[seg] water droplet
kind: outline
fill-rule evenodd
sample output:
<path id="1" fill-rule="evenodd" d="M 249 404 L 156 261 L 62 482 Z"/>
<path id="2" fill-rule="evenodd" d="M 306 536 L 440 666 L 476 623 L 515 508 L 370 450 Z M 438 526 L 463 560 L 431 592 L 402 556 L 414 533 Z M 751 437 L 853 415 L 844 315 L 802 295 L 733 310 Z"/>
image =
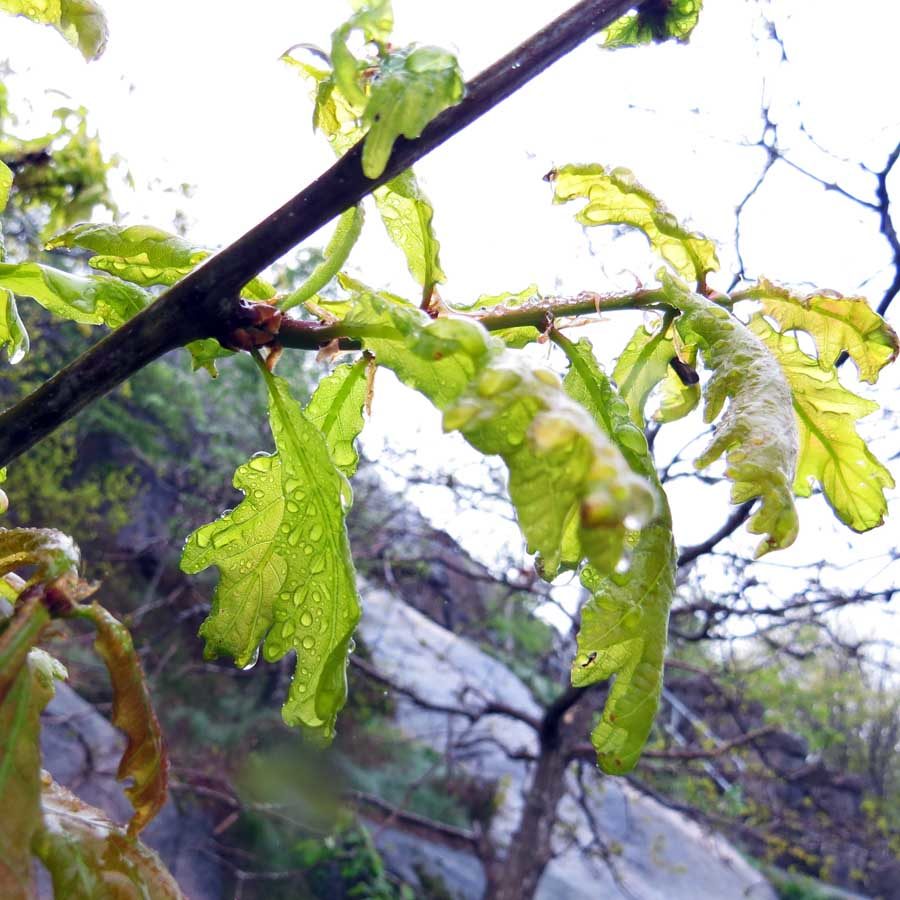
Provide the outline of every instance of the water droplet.
<path id="1" fill-rule="evenodd" d="M 195 536 L 197 545 L 202 548 L 207 547 L 210 541 L 209 530 L 206 528 L 202 528 L 197 531 Z"/>
<path id="2" fill-rule="evenodd" d="M 307 650 L 311 650 L 315 645 L 315 641 L 313 637 L 309 636 L 303 638 L 302 643 L 303 648 Z"/>
<path id="3" fill-rule="evenodd" d="M 315 522 L 310 529 L 308 536 L 311 541 L 315 542 L 320 540 L 324 532 L 321 523 Z"/>
<path id="4" fill-rule="evenodd" d="M 289 621 L 284 623 L 281 629 L 281 636 L 285 639 L 289 638 L 294 635 L 295 629 L 295 625 Z"/>
<path id="5" fill-rule="evenodd" d="M 298 504 L 291 500 L 286 503 L 286 507 L 287 511 L 294 514 L 298 512 L 299 508 Z"/>
<path id="6" fill-rule="evenodd" d="M 243 671 L 251 670 L 257 663 L 259 658 L 259 647 L 257 647 L 252 656 L 246 664 L 239 667 Z"/>
<path id="7" fill-rule="evenodd" d="M 300 622 L 302 626 L 307 627 L 311 625 L 313 620 L 312 615 L 308 612 L 304 612 L 300 618 Z"/>

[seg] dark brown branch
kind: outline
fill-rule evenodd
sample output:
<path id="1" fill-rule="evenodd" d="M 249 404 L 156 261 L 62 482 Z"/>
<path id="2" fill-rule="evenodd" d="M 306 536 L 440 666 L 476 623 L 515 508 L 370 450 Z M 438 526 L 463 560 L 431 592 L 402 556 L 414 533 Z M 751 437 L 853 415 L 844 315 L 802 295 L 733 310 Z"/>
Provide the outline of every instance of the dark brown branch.
<path id="1" fill-rule="evenodd" d="M 238 294 L 244 284 L 318 229 L 460 131 L 597 32 L 637 4 L 631 0 L 583 0 L 470 82 L 464 100 L 435 118 L 417 140 L 397 139 L 384 173 L 377 179 L 367 179 L 361 168 L 362 144 L 357 144 L 330 169 L 291 200 L 162 295 L 155 303 L 104 339 L 14 407 L 0 416 L 0 466 L 6 465 L 80 411 L 165 352 L 198 338 L 228 334 L 233 327 Z"/>

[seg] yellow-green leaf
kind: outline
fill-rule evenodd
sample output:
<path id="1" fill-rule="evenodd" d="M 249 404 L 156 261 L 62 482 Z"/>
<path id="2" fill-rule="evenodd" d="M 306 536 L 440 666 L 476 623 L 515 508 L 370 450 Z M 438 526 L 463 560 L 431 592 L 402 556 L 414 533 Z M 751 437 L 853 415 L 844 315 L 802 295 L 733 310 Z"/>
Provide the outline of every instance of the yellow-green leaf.
<path id="1" fill-rule="evenodd" d="M 898 336 L 881 316 L 861 297 L 847 297 L 831 292 L 819 292 L 803 296 L 761 278 L 760 283 L 734 295 L 735 300 L 752 299 L 760 302 L 766 315 L 770 316 L 778 322 L 781 331 L 802 330 L 811 335 L 815 342 L 820 366 L 825 370 L 831 369 L 844 350 L 853 359 L 862 380 L 874 383 L 883 367 L 898 357 Z"/>
<path id="2" fill-rule="evenodd" d="M 79 49 L 85 59 L 91 60 L 98 58 L 105 48 L 107 37 L 107 29 L 105 17 L 100 6 L 91 0 L 0 0 L 0 10 L 16 15 L 23 16 L 37 23 L 51 25 L 71 44 Z"/>
<path id="3" fill-rule="evenodd" d="M 692 281 L 701 281 L 708 272 L 717 270 L 719 266 L 714 244 L 700 234 L 689 231 L 680 224 L 657 197 L 641 185 L 630 170 L 623 168 L 608 170 L 599 164 L 591 165 L 567 165 L 550 173 L 548 177 L 554 187 L 554 202 L 561 203 L 577 199 L 586 199 L 587 203 L 576 215 L 577 221 L 587 226 L 621 224 L 638 228 L 646 235 L 652 248 L 664 258 L 682 278 Z"/>
<path id="4" fill-rule="evenodd" d="M 687 43 L 694 28 L 698 22 L 703 0 L 652 0 L 643 4 L 639 10 L 628 14 L 617 20 L 603 32 L 603 46 L 612 49 L 637 46 L 650 43 L 658 43 L 673 39 L 681 43 Z"/>
<path id="5" fill-rule="evenodd" d="M 888 507 L 884 492 L 895 484 L 889 471 L 870 451 L 856 431 L 855 422 L 877 410 L 877 404 L 853 394 L 841 385 L 834 368 L 826 369 L 802 351 L 793 335 L 778 333 L 758 314 L 750 321 L 750 328 L 766 345 L 778 360 L 792 390 L 800 447 L 794 490 L 799 496 L 810 497 L 813 479 L 820 484 L 827 500 L 840 520 L 856 531 L 865 531 L 882 524 Z"/>
<path id="6" fill-rule="evenodd" d="M 181 563 L 183 571 L 193 573 L 215 564 L 221 575 L 213 600 L 211 613 L 201 628 L 208 655 L 230 654 L 241 667 L 255 663 L 261 641 L 266 660 L 272 662 L 296 651 L 296 669 L 282 713 L 287 724 L 303 726 L 314 738 L 331 740 L 337 715 L 346 700 L 346 667 L 351 638 L 360 612 L 343 513 L 349 503 L 349 487 L 343 475 L 334 467 L 324 436 L 305 416 L 290 395 L 286 381 L 266 374 L 270 397 L 269 414 L 277 454 L 256 456 L 237 470 L 233 484 L 247 495 L 238 508 L 192 533 L 186 544 Z"/>
<path id="7" fill-rule="evenodd" d="M 757 556 L 790 545 L 797 535 L 798 521 L 791 488 L 796 470 L 798 441 L 790 388 L 778 363 L 759 338 L 726 310 L 688 288 L 664 270 L 660 276 L 668 301 L 681 312 L 675 323 L 684 341 L 698 344 L 704 363 L 714 373 L 704 388 L 704 420 L 713 423 L 728 400 L 727 408 L 716 428 L 714 439 L 696 461 L 696 467 L 703 468 L 727 452 L 727 476 L 733 481 L 732 502 L 739 503 L 758 497 L 763 501 L 747 525 L 749 531 L 767 536 L 757 549 Z"/>

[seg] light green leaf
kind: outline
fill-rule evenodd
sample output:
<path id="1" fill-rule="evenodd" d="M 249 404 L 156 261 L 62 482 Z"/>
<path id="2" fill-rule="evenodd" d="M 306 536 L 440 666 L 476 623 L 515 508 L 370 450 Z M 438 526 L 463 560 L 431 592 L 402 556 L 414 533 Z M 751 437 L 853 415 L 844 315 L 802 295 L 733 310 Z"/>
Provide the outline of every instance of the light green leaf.
<path id="1" fill-rule="evenodd" d="M 28 334 L 19 315 L 15 299 L 9 291 L 0 290 L 0 349 L 5 348 L 10 364 L 16 364 L 22 360 L 28 352 L 30 345 Z"/>
<path id="2" fill-rule="evenodd" d="M 52 877 L 54 896 L 68 900 L 121 900 L 125 898 L 140 898 L 144 900 L 185 900 L 176 882 L 155 853 L 107 818 L 104 812 L 87 804 L 46 776 L 41 797 L 44 821 L 43 826 L 35 836 L 33 850 Z"/>
<path id="3" fill-rule="evenodd" d="M 575 565 L 586 554 L 600 569 L 612 569 L 621 554 L 625 520 L 644 521 L 653 509 L 653 498 L 644 480 L 633 475 L 622 457 L 583 409 L 568 397 L 554 373 L 535 366 L 513 351 L 506 351 L 475 321 L 441 316 L 433 320 L 419 309 L 392 304 L 380 296 L 362 295 L 345 320 L 348 335 L 359 338 L 380 364 L 393 370 L 403 382 L 425 394 L 444 414 L 444 430 L 458 430 L 480 453 L 500 455 L 509 469 L 509 491 L 530 551 L 541 554 L 547 576 L 552 578 L 562 564 Z M 564 545 L 573 552 L 564 557 Z"/>
<path id="4" fill-rule="evenodd" d="M 0 288 L 9 290 L 16 294 L 31 297 L 53 314 L 62 318 L 85 324 L 97 325 L 104 324 L 114 328 L 121 325 L 151 302 L 151 295 L 138 287 L 110 277 L 94 275 L 78 276 L 33 262 L 14 264 L 0 263 Z"/>
<path id="5" fill-rule="evenodd" d="M 761 301 L 764 313 L 778 321 L 781 331 L 802 330 L 811 335 L 815 342 L 820 366 L 825 370 L 830 370 L 842 352 L 846 351 L 856 364 L 861 379 L 871 383 L 875 382 L 881 369 L 898 357 L 898 338 L 892 328 L 860 297 L 846 297 L 832 292 L 821 292 L 803 296 L 761 278 L 760 283 L 734 295 L 734 300 L 751 299 Z"/>
<path id="6" fill-rule="evenodd" d="M 492 309 L 498 312 L 505 310 L 520 308 L 532 302 L 539 302 L 543 299 L 537 284 L 532 284 L 519 292 L 505 292 L 495 295 L 482 295 L 470 304 L 453 304 L 454 309 L 462 311 L 470 311 Z"/>
<path id="7" fill-rule="evenodd" d="M 151 226 L 140 225 L 124 227 L 110 224 L 98 225 L 83 222 L 53 237 L 46 245 L 47 250 L 81 248 L 95 252 L 88 262 L 91 267 L 111 274 L 125 281 L 145 287 L 155 285 L 172 286 L 214 253 L 210 250 L 198 247 L 180 237 Z M 241 296 L 253 300 L 269 300 L 275 296 L 275 288 L 259 278 L 255 278 L 241 291 Z"/>
<path id="8" fill-rule="evenodd" d="M 247 496 L 235 510 L 193 532 L 186 544 L 181 563 L 183 571 L 193 573 L 215 564 L 221 575 L 213 600 L 212 612 L 200 629 L 209 655 L 230 654 L 240 667 L 254 663 L 262 640 L 265 658 L 272 663 L 293 650 L 297 655 L 295 673 L 282 713 L 287 724 L 303 726 L 313 738 L 331 740 L 336 717 L 346 698 L 346 667 L 351 638 L 360 613 L 344 518 L 350 492 L 344 477 L 334 468 L 324 436 L 303 414 L 290 395 L 286 381 L 266 374 L 270 397 L 269 414 L 277 452 L 273 456 L 259 455 L 237 469 L 233 484 Z"/>
<path id="9" fill-rule="evenodd" d="M 385 58 L 371 86 L 363 117 L 363 125 L 368 127 L 362 157 L 363 174 L 372 179 L 379 177 L 387 164 L 395 140 L 401 135 L 409 139 L 418 138 L 427 124 L 445 109 L 458 103 L 464 95 L 465 87 L 456 58 L 445 50 L 435 47 L 420 47 L 397 50 Z M 339 80 L 342 90 L 345 85 Z"/>
<path id="10" fill-rule="evenodd" d="M 71 44 L 79 49 L 84 57 L 89 61 L 98 58 L 105 48 L 107 37 L 107 28 L 105 18 L 101 8 L 92 0 L 0 0 L 0 11 L 26 17 L 37 23 L 52 25 Z"/>
<path id="11" fill-rule="evenodd" d="M 27 567 L 35 567 L 28 580 L 27 585 L 53 581 L 63 576 L 76 574 L 80 561 L 80 552 L 70 537 L 54 529 L 26 528 L 0 529 L 0 576 Z"/>
<path id="12" fill-rule="evenodd" d="M 364 218 L 362 205 L 349 208 L 342 213 L 331 239 L 324 252 L 324 258 L 300 287 L 282 300 L 278 305 L 283 311 L 305 303 L 316 296 L 317 292 L 327 286 L 335 278 L 346 261 L 361 232 Z"/>
<path id="13" fill-rule="evenodd" d="M 757 556 L 790 545 L 796 537 L 798 522 L 791 491 L 796 467 L 798 447 L 791 390 L 777 361 L 759 339 L 730 313 L 661 270 L 659 274 L 668 301 L 682 313 L 676 320 L 676 327 L 684 340 L 698 345 L 705 365 L 714 373 L 704 388 L 705 422 L 714 422 L 728 399 L 728 407 L 717 427 L 713 440 L 694 464 L 701 469 L 727 452 L 727 475 L 733 482 L 732 501 L 737 504 L 760 496 L 762 503 L 747 525 L 750 532 L 767 535 L 757 550 Z"/>
<path id="14" fill-rule="evenodd" d="M 572 685 L 580 688 L 616 676 L 592 739 L 602 771 L 619 775 L 633 768 L 649 735 L 659 702 L 666 646 L 669 610 L 674 592 L 676 561 L 669 510 L 642 427 L 633 421 L 631 411 L 597 363 L 590 342 L 584 338 L 575 345 L 563 338 L 557 340 L 569 357 L 570 367 L 564 382 L 567 392 L 591 413 L 595 421 L 616 444 L 634 472 L 648 480 L 656 499 L 656 514 L 641 531 L 630 555 L 628 571 L 603 577 L 592 566 L 582 571 L 582 583 L 593 594 L 583 609 L 577 654 L 571 668 Z"/>
<path id="15" fill-rule="evenodd" d="M 10 676 L 0 694 L 0 803 L 4 812 L 0 819 L 0 895 L 7 900 L 29 900 L 35 895 L 31 857 L 31 841 L 41 824 L 40 792 L 41 788 L 40 731 L 40 713 L 55 693 L 54 680 L 66 678 L 65 668 L 42 650 L 32 649 L 20 664 L 17 673 L 3 673 Z"/>
<path id="16" fill-rule="evenodd" d="M 319 383 L 305 410 L 306 418 L 322 432 L 334 464 L 345 476 L 350 477 L 355 473 L 358 463 L 358 454 L 354 442 L 364 427 L 363 410 L 365 406 L 368 392 L 367 368 L 369 363 L 367 359 L 363 358 L 351 365 L 341 365 Z"/>
<path id="17" fill-rule="evenodd" d="M 685 229 L 666 208 L 658 198 L 640 184 L 629 169 L 618 168 L 607 171 L 602 165 L 567 165 L 550 173 L 548 177 L 554 188 L 554 202 L 560 203 L 582 198 L 588 202 L 576 215 L 577 221 L 586 226 L 621 224 L 638 228 L 647 236 L 652 248 L 662 256 L 682 278 L 692 281 L 701 281 L 708 272 L 717 270 L 719 266 L 714 244 L 703 236 Z"/>
<path id="18" fill-rule="evenodd" d="M 13 181 L 13 176 L 12 172 L 4 162 L 0 160 L 0 213 L 4 210 L 8 201 L 9 195 Z"/>
<path id="19" fill-rule="evenodd" d="M 657 421 L 669 422 L 687 415 L 698 404 L 700 397 L 699 383 L 685 384 L 671 366 L 673 359 L 680 359 L 692 368 L 696 359 L 696 347 L 677 347 L 676 342 L 677 333 L 671 325 L 663 321 L 652 330 L 643 325 L 639 326 L 617 361 L 613 374 L 622 397 L 627 404 L 633 421 L 641 428 L 645 425 L 644 411 L 651 393 L 662 383 L 660 407 L 654 415 Z"/>
<path id="20" fill-rule="evenodd" d="M 798 431 L 800 452 L 794 487 L 799 496 L 810 497 L 812 479 L 818 482 L 838 518 L 855 531 L 862 532 L 881 525 L 888 510 L 884 490 L 895 486 L 890 473 L 870 451 L 855 429 L 855 422 L 877 410 L 877 404 L 853 394 L 842 386 L 833 367 L 827 370 L 803 352 L 792 335 L 777 333 L 761 316 L 755 315 L 748 326 L 765 344 L 776 357 L 791 387 Z"/>
<path id="21" fill-rule="evenodd" d="M 440 266 L 439 255 L 440 245 L 435 235 L 432 223 L 434 209 L 420 187 L 412 170 L 408 169 L 374 192 L 375 200 L 386 229 L 392 240 L 405 254 L 410 273 L 423 288 L 423 296 L 430 297 L 434 284 L 446 281 L 445 275 Z"/>
<path id="22" fill-rule="evenodd" d="M 645 4 L 640 10 L 628 14 L 618 19 L 603 32 L 603 46 L 612 49 L 637 46 L 650 43 L 658 43 L 673 39 L 681 43 L 687 43 L 694 28 L 698 22 L 703 0 L 665 0 L 665 2 Z"/>
<path id="23" fill-rule="evenodd" d="M 202 368 L 206 370 L 210 376 L 214 378 L 218 377 L 217 361 L 234 355 L 234 351 L 223 348 L 215 338 L 207 338 L 191 342 L 185 346 L 191 356 L 192 371 L 197 371 Z"/>
<path id="24" fill-rule="evenodd" d="M 354 30 L 361 31 L 366 41 L 382 45 L 387 41 L 393 28 L 393 16 L 391 0 L 353 0 L 354 15 L 334 32 L 332 36 L 331 61 L 333 66 L 335 82 L 345 97 L 353 104 L 360 107 L 365 104 L 365 91 L 359 80 L 366 63 L 357 60 L 346 43 Z"/>

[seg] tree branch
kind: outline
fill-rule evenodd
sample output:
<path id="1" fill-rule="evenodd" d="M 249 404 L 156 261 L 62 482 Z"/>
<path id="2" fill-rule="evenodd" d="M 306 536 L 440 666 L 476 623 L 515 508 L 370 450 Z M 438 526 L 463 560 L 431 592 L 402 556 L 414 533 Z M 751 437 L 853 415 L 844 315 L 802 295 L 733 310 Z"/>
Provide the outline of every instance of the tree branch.
<path id="1" fill-rule="evenodd" d="M 238 292 L 249 280 L 332 219 L 456 134 L 590 37 L 636 5 L 632 0 L 583 0 L 471 81 L 464 101 L 438 115 L 416 140 L 397 139 L 383 175 L 373 181 L 364 175 L 361 167 L 362 141 L 354 147 L 317 180 L 221 252 L 212 257 L 121 328 L 114 331 L 30 395 L 0 416 L 0 466 L 6 465 L 102 395 L 169 350 L 199 338 L 227 334 L 238 308 Z"/>

